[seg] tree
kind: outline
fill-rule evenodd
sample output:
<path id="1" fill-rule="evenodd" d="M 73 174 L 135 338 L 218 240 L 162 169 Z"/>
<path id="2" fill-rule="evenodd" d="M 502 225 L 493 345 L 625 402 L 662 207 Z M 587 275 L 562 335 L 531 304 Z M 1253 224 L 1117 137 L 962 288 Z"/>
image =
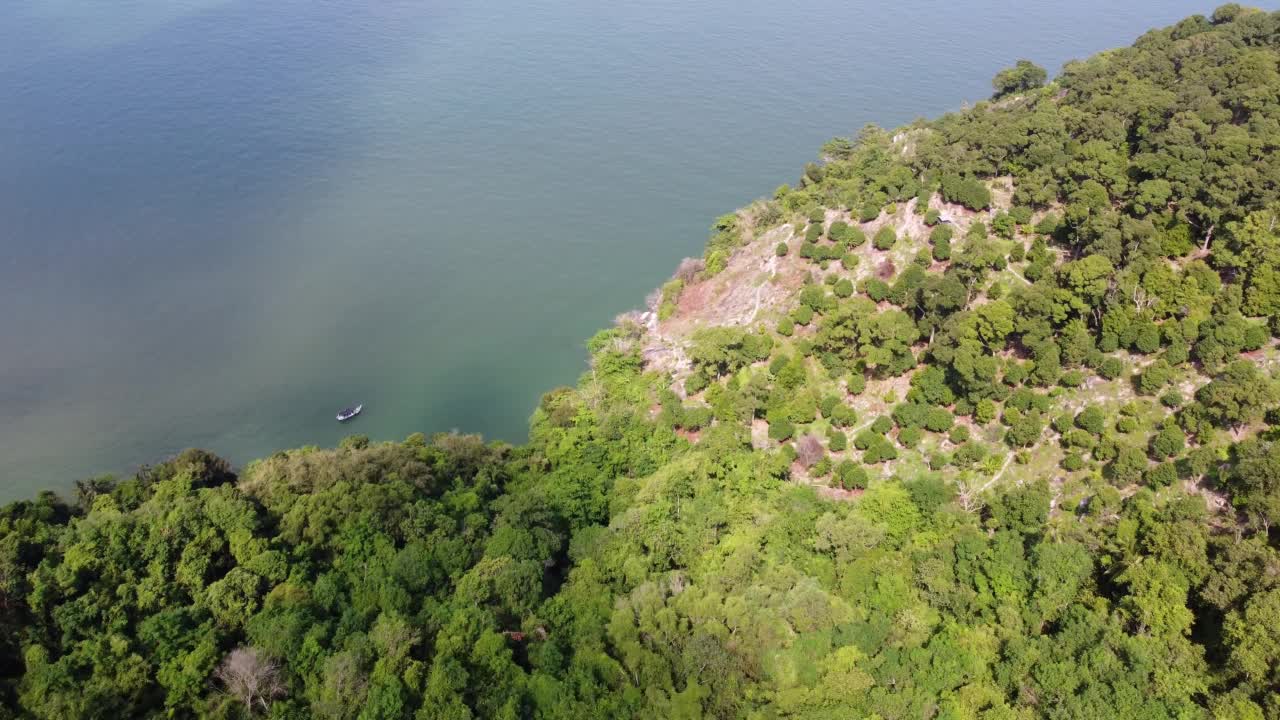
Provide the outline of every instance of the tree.
<path id="1" fill-rule="evenodd" d="M 1227 366 L 1222 373 L 1197 391 L 1196 398 L 1204 407 L 1209 417 L 1220 426 L 1228 426 L 1237 429 L 1261 418 L 1264 412 L 1277 402 L 1277 392 L 1273 381 L 1261 373 L 1255 364 L 1247 361 L 1236 361 Z"/>
<path id="2" fill-rule="evenodd" d="M 1229 613 L 1223 632 L 1230 651 L 1230 665 L 1232 670 L 1253 682 L 1275 686 L 1280 680 L 1280 589 L 1275 589 L 1250 599 L 1242 611 Z"/>
<path id="3" fill-rule="evenodd" d="M 992 85 L 995 91 L 993 97 L 997 99 L 1009 95 L 1043 87 L 1047 79 L 1047 73 L 1045 69 L 1028 60 L 1018 60 L 1014 66 L 1001 70 L 992 81 Z"/>
<path id="4" fill-rule="evenodd" d="M 1154 458 L 1161 460 L 1178 456 L 1185 448 L 1185 436 L 1183 432 L 1176 424 L 1171 423 L 1164 426 L 1151 440 L 1151 453 Z"/>
<path id="5" fill-rule="evenodd" d="M 1256 525 L 1269 529 L 1280 517 L 1280 444 L 1250 439 L 1237 446 L 1236 466 L 1229 476 L 1228 486 L 1231 492 L 1233 503 L 1244 510 Z"/>
<path id="6" fill-rule="evenodd" d="M 805 468 L 811 468 L 823 458 L 824 454 L 824 450 L 820 440 L 815 435 L 805 435 L 797 440 L 795 446 L 796 446 L 797 458 Z"/>
<path id="7" fill-rule="evenodd" d="M 269 709 L 271 701 L 284 696 L 286 688 L 281 676 L 279 664 L 253 647 L 238 647 L 225 657 L 214 673 L 227 692 L 244 706 L 249 712 L 259 709 L 265 712 Z"/>

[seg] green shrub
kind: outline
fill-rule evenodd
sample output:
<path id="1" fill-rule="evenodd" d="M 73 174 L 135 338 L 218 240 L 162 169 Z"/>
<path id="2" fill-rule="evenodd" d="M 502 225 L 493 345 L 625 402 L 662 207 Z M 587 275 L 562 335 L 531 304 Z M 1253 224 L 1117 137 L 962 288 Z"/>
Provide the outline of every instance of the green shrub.
<path id="1" fill-rule="evenodd" d="M 863 453 L 862 459 L 865 464 L 876 464 L 890 460 L 898 459 L 898 450 L 887 440 L 883 437 L 873 435 L 874 439 Z"/>
<path id="2" fill-rule="evenodd" d="M 779 257 L 783 257 L 787 255 L 789 251 L 789 245 L 785 242 L 779 242 L 775 248 L 775 254 Z"/>
<path id="3" fill-rule="evenodd" d="M 864 489 L 867 485 L 868 475 L 865 468 L 849 460 L 840 462 L 835 469 L 834 478 L 837 485 L 846 490 Z"/>
<path id="4" fill-rule="evenodd" d="M 1108 380 L 1113 380 L 1118 378 L 1125 374 L 1127 368 L 1124 362 L 1118 358 L 1114 357 L 1106 357 L 1101 363 L 1098 369 L 1099 375 Z"/>
<path id="5" fill-rule="evenodd" d="M 866 203 L 859 209 L 859 219 L 863 222 L 869 222 L 876 219 L 880 213 L 880 205 L 873 203 Z"/>
<path id="6" fill-rule="evenodd" d="M 923 424 L 925 428 L 932 432 L 939 433 L 949 431 L 954 423 L 954 419 L 952 415 L 946 408 L 934 406 L 928 409 L 925 415 Z"/>
<path id="7" fill-rule="evenodd" d="M 772 358 L 768 367 L 769 372 L 771 375 L 778 376 L 791 360 L 786 354 L 779 354 Z"/>
<path id="8" fill-rule="evenodd" d="M 768 436 L 773 440 L 781 442 L 791 438 L 795 432 L 795 427 L 790 421 L 783 419 L 779 419 L 778 421 L 769 423 Z"/>
<path id="9" fill-rule="evenodd" d="M 851 253 L 844 253 L 840 259 L 844 269 L 850 271 L 856 269 L 860 261 L 860 257 Z"/>
<path id="10" fill-rule="evenodd" d="M 1034 230 L 1037 234 L 1044 235 L 1050 235 L 1055 232 L 1060 222 L 1059 217 L 1053 214 L 1048 214 L 1035 225 Z"/>
<path id="11" fill-rule="evenodd" d="M 925 213 L 924 218 L 925 225 L 931 227 L 937 225 L 940 219 L 940 214 L 938 210 L 930 207 Z"/>
<path id="12" fill-rule="evenodd" d="M 892 227 L 886 225 L 880 228 L 874 236 L 873 244 L 876 249 L 883 251 L 891 249 L 896 243 L 898 238 L 896 233 Z"/>
<path id="13" fill-rule="evenodd" d="M 795 328 L 793 321 L 789 317 L 785 317 L 780 319 L 776 328 L 777 333 L 785 337 L 790 337 L 794 334 Z"/>
<path id="14" fill-rule="evenodd" d="M 823 229 L 821 224 L 812 224 L 807 227 L 805 237 L 805 241 L 809 243 L 816 243 L 822 237 Z"/>
<path id="15" fill-rule="evenodd" d="M 841 298 L 848 298 L 852 296 L 854 292 L 854 284 L 848 279 L 841 279 L 834 286 L 833 291 L 836 297 Z"/>
<path id="16" fill-rule="evenodd" d="M 996 418 L 997 414 L 997 406 L 990 398 L 985 398 L 978 401 L 974 409 L 973 417 L 975 422 L 982 425 L 988 424 Z"/>
<path id="17" fill-rule="evenodd" d="M 828 229 L 827 236 L 832 242 L 843 245 L 844 243 L 848 242 L 850 226 L 842 220 L 835 220 Z"/>
<path id="18" fill-rule="evenodd" d="M 1070 472 L 1074 472 L 1082 469 L 1085 465 L 1083 457 L 1078 453 L 1073 452 L 1066 455 L 1063 459 L 1061 465 L 1063 469 Z"/>
<path id="19" fill-rule="evenodd" d="M 878 416 L 869 427 L 875 433 L 879 435 L 883 435 L 889 432 L 893 428 L 893 423 L 889 417 L 885 416 Z"/>
<path id="20" fill-rule="evenodd" d="M 952 253 L 950 241 L 945 239 L 937 241 L 933 245 L 932 252 L 932 256 L 935 261 L 942 262 L 950 259 Z"/>
<path id="21" fill-rule="evenodd" d="M 681 426 L 686 429 L 692 431 L 698 431 L 711 425 L 713 414 L 712 408 L 699 406 L 684 409 Z"/>
<path id="22" fill-rule="evenodd" d="M 831 452 L 839 452 L 843 451 L 847 448 L 848 442 L 847 435 L 841 431 L 832 429 L 828 433 L 828 447 Z"/>
<path id="23" fill-rule="evenodd" d="M 807 217 L 810 223 L 821 224 L 825 221 L 825 210 L 821 207 L 817 207 L 810 211 Z"/>
<path id="24" fill-rule="evenodd" d="M 791 319 L 798 325 L 807 325 L 813 320 L 814 312 L 812 308 L 806 305 L 801 305 L 794 309 L 790 315 Z"/>
<path id="25" fill-rule="evenodd" d="M 923 436 L 923 431 L 917 427 L 904 428 L 899 431 L 898 440 L 903 447 L 910 448 L 915 448 L 919 443 Z"/>
<path id="26" fill-rule="evenodd" d="M 1077 388 L 1084 384 L 1085 378 L 1084 372 L 1080 370 L 1069 370 L 1061 374 L 1058 379 L 1058 383 L 1062 386 L 1068 388 Z"/>
<path id="27" fill-rule="evenodd" d="M 1150 448 L 1152 456 L 1157 459 L 1165 459 L 1175 457 L 1185 449 L 1185 435 L 1182 429 L 1173 424 L 1169 424 L 1164 427 L 1152 438 Z"/>
<path id="28" fill-rule="evenodd" d="M 984 183 L 974 178 L 964 178 L 952 175 L 943 177 L 941 184 L 941 192 L 943 197 L 947 202 L 958 203 L 974 211 L 988 210 L 991 202 L 991 193 Z"/>
<path id="29" fill-rule="evenodd" d="M 865 391 L 866 385 L 866 379 L 864 375 L 860 373 L 854 373 L 847 378 L 847 386 L 849 394 L 856 396 Z"/>
<path id="30" fill-rule="evenodd" d="M 1005 239 L 1012 239 L 1016 230 L 1016 223 L 1010 214 L 1001 211 L 992 221 L 992 231 L 999 237 Z"/>
<path id="31" fill-rule="evenodd" d="M 1121 433 L 1128 434 L 1138 430 L 1138 422 L 1135 418 L 1125 416 L 1116 420 L 1116 430 Z"/>
<path id="32" fill-rule="evenodd" d="M 1184 398 L 1181 392 L 1176 389 L 1170 389 L 1160 396 L 1160 400 L 1161 404 L 1170 409 L 1180 407 L 1184 402 Z"/>
<path id="33" fill-rule="evenodd" d="M 828 475 L 832 472 L 832 463 L 830 458 L 823 456 L 810 470 L 810 476 L 815 478 L 820 477 L 824 477 Z"/>
<path id="34" fill-rule="evenodd" d="M 948 440 L 953 444 L 959 445 L 969 440 L 971 436 L 971 432 L 968 426 L 964 425 L 954 425 L 951 429 L 948 435 Z"/>
<path id="35" fill-rule="evenodd" d="M 869 278 L 864 283 L 864 289 L 870 299 L 876 302 L 884 301 L 889 295 L 891 290 L 890 286 L 883 281 L 876 278 Z"/>
<path id="36" fill-rule="evenodd" d="M 1163 463 L 1148 470 L 1145 474 L 1146 483 L 1153 489 L 1158 489 L 1170 486 L 1176 481 L 1178 476 L 1176 468 L 1173 463 Z"/>
<path id="37" fill-rule="evenodd" d="M 863 245 L 867 242 L 867 238 L 864 232 L 858 227 L 851 227 L 845 232 L 844 246 L 849 249 L 855 249 Z"/>
<path id="38" fill-rule="evenodd" d="M 1171 366 L 1162 359 L 1157 359 L 1149 365 L 1139 378 L 1138 388 L 1141 393 L 1148 395 L 1153 395 L 1172 379 L 1173 371 Z"/>
<path id="39" fill-rule="evenodd" d="M 849 427 L 857 423 L 857 413 L 851 406 L 840 404 L 833 408 L 831 416 L 832 424 L 837 427 Z"/>
<path id="40" fill-rule="evenodd" d="M 1161 344 L 1161 335 L 1159 326 L 1150 321 L 1142 321 L 1137 326 L 1134 331 L 1133 347 L 1139 352 L 1146 354 L 1152 353 L 1159 349 Z"/>
<path id="41" fill-rule="evenodd" d="M 700 371 L 692 373 L 687 379 L 684 386 L 686 394 L 693 395 L 698 393 L 705 389 L 709 384 L 709 380 L 706 374 Z"/>
<path id="42" fill-rule="evenodd" d="M 1099 435 L 1105 430 L 1106 415 L 1099 407 L 1091 405 L 1082 410 L 1075 418 L 1074 425 L 1094 435 Z"/>

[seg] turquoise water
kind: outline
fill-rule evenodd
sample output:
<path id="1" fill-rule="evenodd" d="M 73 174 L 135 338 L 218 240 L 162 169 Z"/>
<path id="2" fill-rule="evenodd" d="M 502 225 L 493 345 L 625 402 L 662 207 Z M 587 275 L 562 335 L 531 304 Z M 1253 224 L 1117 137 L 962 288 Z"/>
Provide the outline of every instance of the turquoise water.
<path id="1" fill-rule="evenodd" d="M 997 69 L 1025 56 L 1055 70 L 1066 60 L 1130 41 L 1145 29 L 1213 8 L 1191 1 L 907 0 L 880 2 L 721 0 L 533 0 L 526 2 L 403 0 L 8 0 L 0 11 L 0 500 L 103 472 L 126 472 L 187 446 L 205 446 L 239 463 L 284 447 L 334 443 L 350 431 L 385 439 L 455 428 L 518 442 L 540 392 L 573 381 L 584 367 L 583 341 L 662 282 L 681 257 L 700 253 L 711 219 L 794 178 L 824 140 L 871 122 L 894 125 L 983 98 Z M 344 428 L 332 415 L 353 402 L 365 402 L 366 414 Z"/>

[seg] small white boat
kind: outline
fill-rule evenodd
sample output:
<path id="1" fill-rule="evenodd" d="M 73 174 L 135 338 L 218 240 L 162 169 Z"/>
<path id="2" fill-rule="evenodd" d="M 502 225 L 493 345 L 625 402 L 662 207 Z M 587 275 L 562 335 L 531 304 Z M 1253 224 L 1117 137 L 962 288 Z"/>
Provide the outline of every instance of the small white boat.
<path id="1" fill-rule="evenodd" d="M 342 410 L 336 415 L 336 419 L 340 422 L 345 422 L 355 417 L 361 413 L 363 409 L 363 405 L 362 404 L 351 407 Z"/>

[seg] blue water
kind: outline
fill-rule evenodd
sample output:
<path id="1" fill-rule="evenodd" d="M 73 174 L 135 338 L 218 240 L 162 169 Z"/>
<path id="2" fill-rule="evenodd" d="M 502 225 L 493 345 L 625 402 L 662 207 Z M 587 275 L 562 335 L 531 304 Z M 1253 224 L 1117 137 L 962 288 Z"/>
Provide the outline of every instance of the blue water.
<path id="1" fill-rule="evenodd" d="M 540 392 L 573 381 L 584 367 L 584 340 L 662 281 L 681 257 L 700 253 L 711 219 L 793 179 L 825 140 L 872 122 L 890 126 L 959 107 L 989 94 L 989 78 L 1021 56 L 1056 70 L 1063 61 L 1128 42 L 1148 28 L 1213 8 L 1190 0 L 867 1 L 655 0 L 648 2 L 437 0 L 10 0 L 0 5 L 0 500 L 103 472 L 125 472 L 189 445 L 207 447 L 240 463 L 288 446 L 334 443 L 349 431 L 384 439 L 455 428 L 519 442 Z M 361 400 L 367 413 L 346 428 L 333 421 L 334 411 Z"/>

